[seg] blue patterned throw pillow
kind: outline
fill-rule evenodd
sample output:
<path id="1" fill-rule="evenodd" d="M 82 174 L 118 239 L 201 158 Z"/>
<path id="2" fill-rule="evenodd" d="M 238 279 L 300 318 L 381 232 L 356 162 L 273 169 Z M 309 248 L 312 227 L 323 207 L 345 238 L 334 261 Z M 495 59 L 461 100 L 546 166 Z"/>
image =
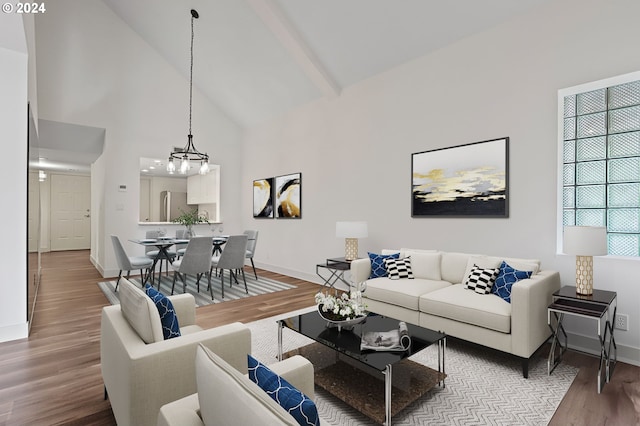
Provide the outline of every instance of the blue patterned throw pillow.
<path id="1" fill-rule="evenodd" d="M 534 271 L 523 271 L 517 270 L 510 266 L 504 261 L 500 264 L 498 275 L 493 286 L 491 288 L 491 293 L 500 297 L 510 304 L 511 302 L 511 293 L 512 287 L 517 281 L 530 278 L 533 272 Z"/>
<path id="2" fill-rule="evenodd" d="M 161 321 L 163 334 L 165 340 L 181 336 L 178 320 L 172 302 L 163 294 L 148 284 L 145 287 L 145 293 L 154 301 L 159 313 Z"/>
<path id="3" fill-rule="evenodd" d="M 250 355 L 248 355 L 248 376 L 254 382 L 291 415 L 301 426 L 319 426 L 320 424 L 317 408 L 314 402 L 303 393 L 294 387 L 283 378 L 279 376 Z"/>
<path id="4" fill-rule="evenodd" d="M 387 270 L 385 262 L 385 259 L 399 259 L 399 253 L 396 253 L 388 255 L 376 254 L 368 252 L 368 255 L 371 262 L 371 272 L 370 279 L 387 276 Z"/>

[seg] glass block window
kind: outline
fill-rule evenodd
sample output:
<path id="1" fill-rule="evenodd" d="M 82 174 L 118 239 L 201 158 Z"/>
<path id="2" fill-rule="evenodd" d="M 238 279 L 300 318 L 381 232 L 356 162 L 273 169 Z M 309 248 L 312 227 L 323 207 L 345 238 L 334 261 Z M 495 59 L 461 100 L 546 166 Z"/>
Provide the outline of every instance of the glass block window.
<path id="1" fill-rule="evenodd" d="M 614 86 L 564 96 L 563 102 L 562 157 L 562 220 L 564 226 L 607 226 L 608 250 L 610 255 L 640 257 L 640 80 Z"/>

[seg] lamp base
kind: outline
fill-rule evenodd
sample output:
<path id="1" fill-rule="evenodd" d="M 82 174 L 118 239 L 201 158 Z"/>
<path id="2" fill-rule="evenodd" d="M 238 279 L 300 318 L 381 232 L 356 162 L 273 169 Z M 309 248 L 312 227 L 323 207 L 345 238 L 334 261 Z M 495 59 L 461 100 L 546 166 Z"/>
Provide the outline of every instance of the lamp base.
<path id="1" fill-rule="evenodd" d="M 346 238 L 345 241 L 345 259 L 348 260 L 354 260 L 358 258 L 358 239 L 356 238 Z"/>
<path id="2" fill-rule="evenodd" d="M 593 295 L 593 256 L 576 256 L 576 293 L 582 295 Z"/>

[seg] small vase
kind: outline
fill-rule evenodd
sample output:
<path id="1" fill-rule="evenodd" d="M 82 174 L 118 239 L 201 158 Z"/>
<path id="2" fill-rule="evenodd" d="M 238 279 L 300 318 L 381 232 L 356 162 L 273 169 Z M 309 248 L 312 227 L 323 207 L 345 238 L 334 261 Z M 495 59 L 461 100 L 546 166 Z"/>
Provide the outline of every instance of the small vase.
<path id="1" fill-rule="evenodd" d="M 195 235 L 193 230 L 193 226 L 192 225 L 188 225 L 190 226 L 187 226 L 187 230 L 185 236 L 188 239 L 190 239 L 194 237 Z"/>

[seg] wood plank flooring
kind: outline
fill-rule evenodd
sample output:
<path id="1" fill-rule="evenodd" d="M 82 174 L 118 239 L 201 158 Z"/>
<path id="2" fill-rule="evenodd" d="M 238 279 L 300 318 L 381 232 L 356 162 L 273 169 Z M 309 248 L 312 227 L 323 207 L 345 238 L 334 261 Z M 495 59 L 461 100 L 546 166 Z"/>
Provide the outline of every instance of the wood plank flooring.
<path id="1" fill-rule="evenodd" d="M 43 276 L 37 299 L 30 338 L 0 344 L 0 425 L 111 425 L 115 423 L 108 401 L 103 401 L 103 385 L 100 368 L 99 347 L 100 310 L 109 303 L 96 284 L 103 279 L 89 261 L 89 251 L 50 252 L 43 256 Z M 569 351 L 564 361 L 580 368 L 580 372 L 555 414 L 550 425 L 640 425 L 640 368 L 619 362 L 612 380 L 599 396 L 596 391 L 597 358 Z M 297 285 L 297 289 L 197 308 L 198 325 L 207 328 L 236 321 L 248 322 L 308 306 L 313 303 L 313 296 L 319 287 L 315 284 L 266 271 L 259 270 L 258 274 Z"/>

